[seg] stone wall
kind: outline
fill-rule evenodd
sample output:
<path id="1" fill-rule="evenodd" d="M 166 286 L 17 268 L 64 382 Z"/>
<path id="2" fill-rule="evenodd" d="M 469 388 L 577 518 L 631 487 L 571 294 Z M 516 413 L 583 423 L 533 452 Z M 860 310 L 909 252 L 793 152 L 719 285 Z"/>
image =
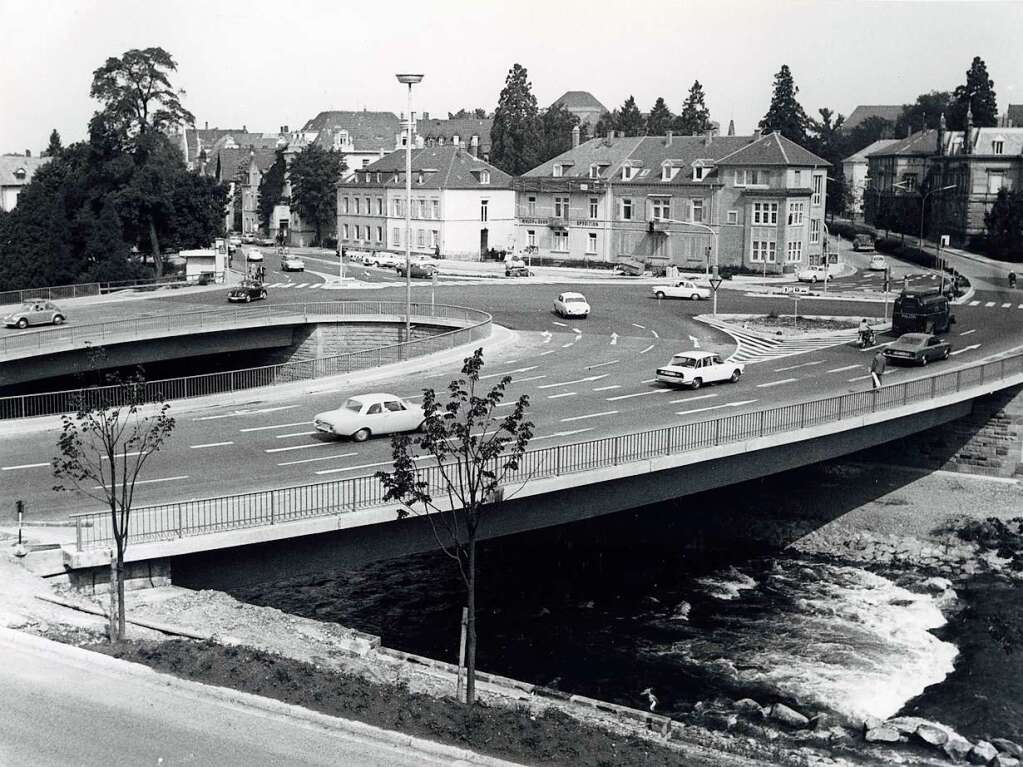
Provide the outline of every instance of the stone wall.
<path id="1" fill-rule="evenodd" d="M 362 323 L 342 322 L 330 323 L 323 322 L 313 325 L 295 327 L 292 345 L 276 351 L 268 357 L 268 364 L 305 361 L 366 350 L 376 349 L 401 343 L 405 327 L 399 323 Z M 417 340 L 434 336 L 452 330 L 448 327 L 426 326 L 417 324 L 412 326 L 412 339 Z"/>

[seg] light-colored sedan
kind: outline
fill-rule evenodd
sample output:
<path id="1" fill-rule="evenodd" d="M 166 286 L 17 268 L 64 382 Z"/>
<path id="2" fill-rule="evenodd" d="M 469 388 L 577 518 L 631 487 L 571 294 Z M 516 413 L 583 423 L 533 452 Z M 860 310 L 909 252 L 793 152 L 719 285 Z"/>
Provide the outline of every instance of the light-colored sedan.
<path id="1" fill-rule="evenodd" d="M 690 351 L 675 354 L 667 365 L 656 369 L 656 380 L 674 386 L 688 386 L 694 389 L 700 388 L 703 384 L 727 381 L 734 383 L 738 381 L 744 372 L 744 365 L 740 363 L 724 362 L 719 354 L 703 351 Z"/>
<path id="2" fill-rule="evenodd" d="M 876 254 L 871 257 L 868 265 L 868 269 L 874 271 L 885 271 L 888 267 L 886 257 L 880 254 Z"/>
<path id="3" fill-rule="evenodd" d="M 339 408 L 317 414 L 313 423 L 316 430 L 329 435 L 349 437 L 356 442 L 364 441 L 373 435 L 413 431 L 423 428 L 425 416 L 421 407 L 391 394 L 383 393 L 369 393 L 350 398 Z"/>
<path id="4" fill-rule="evenodd" d="M 31 325 L 40 325 L 45 324 L 60 325 L 66 320 L 66 313 L 52 302 L 42 300 L 26 301 L 16 310 L 3 317 L 3 323 L 8 327 L 15 327 L 23 329 Z"/>
<path id="5" fill-rule="evenodd" d="M 826 266 L 822 265 L 811 265 L 797 272 L 797 279 L 802 282 L 809 282 L 813 284 L 819 281 L 826 281 L 833 278 Z"/>
<path id="6" fill-rule="evenodd" d="M 590 306 L 585 297 L 581 293 L 575 292 L 564 292 L 557 297 L 554 303 L 554 311 L 560 316 L 564 318 L 571 317 L 577 317 L 586 318 L 590 312 Z"/>
<path id="7" fill-rule="evenodd" d="M 305 267 L 304 261 L 299 257 L 291 255 L 286 255 L 281 258 L 280 268 L 282 272 L 293 271 L 304 271 Z"/>
<path id="8" fill-rule="evenodd" d="M 397 267 L 399 263 L 404 264 L 404 256 L 400 258 L 395 254 L 384 251 L 374 251 L 374 252 L 363 255 L 362 260 L 363 265 L 368 266 L 393 268 Z"/>
<path id="9" fill-rule="evenodd" d="M 711 295 L 711 290 L 696 283 L 690 280 L 680 280 L 671 285 L 656 285 L 651 288 L 652 293 L 659 299 L 666 298 L 681 298 L 693 300 L 709 299 Z"/>

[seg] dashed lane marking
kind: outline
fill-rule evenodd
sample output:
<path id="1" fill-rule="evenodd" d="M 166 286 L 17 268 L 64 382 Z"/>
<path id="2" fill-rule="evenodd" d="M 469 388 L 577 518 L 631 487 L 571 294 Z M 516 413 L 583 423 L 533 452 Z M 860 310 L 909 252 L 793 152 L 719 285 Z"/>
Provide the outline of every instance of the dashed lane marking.
<path id="1" fill-rule="evenodd" d="M 597 368 L 611 365 L 618 364 L 619 360 L 613 360 L 588 366 L 586 369 L 593 369 Z"/>
<path id="2" fill-rule="evenodd" d="M 328 456 L 324 456 L 307 459 L 303 459 L 279 463 L 276 465 L 280 467 L 315 462 L 319 462 L 331 460 L 335 460 L 350 457 L 357 455 L 354 451 L 350 453 L 346 453 Z"/>
<path id="3" fill-rule="evenodd" d="M 582 331 L 580 329 L 576 328 L 572 328 L 573 332 L 577 334 L 577 335 L 581 335 L 582 333 Z"/>
<path id="4" fill-rule="evenodd" d="M 562 386 L 566 386 L 600 380 L 607 377 L 610 374 L 603 374 L 570 381 L 542 385 L 536 388 L 540 390 Z"/>
<path id="5" fill-rule="evenodd" d="M 228 446 L 236 444 L 232 441 L 225 441 L 223 442 L 209 443 L 193 445 L 190 446 L 190 449 L 200 449 L 216 447 Z"/>
<path id="6" fill-rule="evenodd" d="M 1009 308 L 1011 307 L 1011 303 L 1010 302 L 1006 302 L 1001 305 L 1001 308 Z"/>
<path id="7" fill-rule="evenodd" d="M 819 360 L 785 367 L 777 368 L 774 372 L 782 372 L 795 369 L 823 364 L 824 364 L 824 360 Z"/>
<path id="8" fill-rule="evenodd" d="M 950 354 L 954 356 L 962 353 L 980 348 L 981 344 L 972 344 L 974 345 L 967 346 L 955 351 Z"/>
<path id="9" fill-rule="evenodd" d="M 651 330 L 650 332 L 654 337 L 659 339 L 659 335 L 658 334 L 655 330 Z"/>
<path id="10" fill-rule="evenodd" d="M 638 353 L 640 354 L 644 354 L 649 351 L 655 347 L 655 344 L 652 344 L 647 347 Z"/>
<path id="11" fill-rule="evenodd" d="M 178 476 L 152 479 L 140 480 L 135 481 L 134 485 L 158 483 L 181 480 L 189 478 L 188 475 L 180 475 Z M 94 486 L 92 490 L 105 490 L 104 486 Z"/>
<path id="12" fill-rule="evenodd" d="M 973 329 L 965 331 L 959 333 L 959 336 L 964 336 L 972 334 L 976 332 L 976 329 Z"/>
<path id="13" fill-rule="evenodd" d="M 293 437 L 307 436 L 312 433 L 312 429 L 306 431 L 300 432 L 296 432 L 280 435 L 275 435 L 275 439 L 295 438 Z"/>
<path id="14" fill-rule="evenodd" d="M 532 442 L 555 438 L 570 436 L 592 430 L 592 426 L 587 428 L 558 432 L 553 434 L 530 438 Z"/>
<path id="15" fill-rule="evenodd" d="M 654 394 L 671 392 L 671 389 L 651 389 L 647 391 L 605 398 L 610 402 Z"/>
<path id="16" fill-rule="evenodd" d="M 320 470 L 315 472 L 316 475 L 324 475 L 342 472 L 371 468 L 376 468 L 382 466 L 394 465 L 390 462 L 379 462 L 377 463 L 365 464 L 361 465 L 324 470 Z"/>
<path id="17" fill-rule="evenodd" d="M 825 371 L 827 373 L 835 373 L 842 372 L 858 368 L 861 366 L 857 364 L 835 368 Z"/>
<path id="18" fill-rule="evenodd" d="M 724 408 L 732 408 L 754 403 L 759 400 L 753 399 L 752 400 L 738 401 L 739 402 L 728 403 L 683 411 L 676 412 L 676 415 L 686 415 L 699 413 Z"/>
<path id="19" fill-rule="evenodd" d="M 483 380 L 493 378 L 502 377 L 502 376 L 520 372 L 527 372 L 535 369 L 540 366 L 531 366 L 529 367 L 525 367 L 499 373 L 489 374 L 484 376 L 480 376 L 478 380 Z"/>
<path id="20" fill-rule="evenodd" d="M 537 380 L 543 379 L 547 377 L 546 375 L 537 375 L 534 376 L 523 378 L 513 380 L 513 383 L 522 383 Z"/>
<path id="21" fill-rule="evenodd" d="M 540 356 L 545 356 L 549 354 L 551 354 L 557 351 L 552 349 L 548 351 L 540 353 L 539 357 Z"/>
<path id="22" fill-rule="evenodd" d="M 592 389 L 593 392 L 598 392 L 610 390 L 619 389 L 623 387 L 620 385 L 607 385 L 609 386 L 597 387 Z"/>
<path id="23" fill-rule="evenodd" d="M 287 428 L 304 425 L 309 425 L 309 421 L 305 421 L 301 422 L 295 422 L 291 423 L 265 426 L 244 428 L 239 430 L 239 432 L 243 433 Z"/>
<path id="24" fill-rule="evenodd" d="M 0 467 L 0 471 L 10 471 L 22 469 L 44 467 L 48 467 L 52 465 L 48 462 L 43 463 L 36 463 L 19 465 Z"/>
<path id="25" fill-rule="evenodd" d="M 547 396 L 548 399 L 555 399 L 575 396 L 578 394 L 575 392 L 567 392 L 563 393 L 557 394 Z"/>
<path id="26" fill-rule="evenodd" d="M 261 414 L 296 408 L 301 406 L 300 405 L 290 405 L 256 409 L 247 409 L 237 410 L 231 413 L 212 416 L 206 416 L 192 419 L 196 421 L 202 421 L 215 420 L 227 418 Z"/>
<path id="27" fill-rule="evenodd" d="M 645 329 L 647 328 L 645 326 L 635 323 L 631 323 L 633 327 L 635 327 L 646 330 Z"/>
<path id="28" fill-rule="evenodd" d="M 979 306 L 981 302 L 982 301 L 976 300 L 972 300 L 974 301 L 969 302 L 969 306 L 973 307 L 974 306 Z"/>
<path id="29" fill-rule="evenodd" d="M 567 327 L 569 326 L 565 323 L 556 321 L 552 321 L 552 324 L 562 327 Z"/>
<path id="30" fill-rule="evenodd" d="M 645 379 L 640 382 L 643 384 L 647 384 L 656 382 L 657 378 L 653 378 L 651 379 Z"/>
<path id="31" fill-rule="evenodd" d="M 270 454 L 296 450 L 316 448 L 329 446 L 333 443 L 327 442 L 316 442 L 314 443 L 277 448 L 266 449 L 263 451 Z"/>
<path id="32" fill-rule="evenodd" d="M 756 388 L 767 388 L 794 382 L 800 380 L 797 378 L 789 378 L 781 380 L 759 384 L 758 384 Z"/>
<path id="33" fill-rule="evenodd" d="M 718 394 L 704 394 L 706 395 L 701 395 L 675 400 L 670 401 L 670 404 L 677 404 L 718 397 Z"/>
<path id="34" fill-rule="evenodd" d="M 563 418 L 559 420 L 562 422 L 571 422 L 593 418 L 615 415 L 620 412 L 616 410 L 606 411 L 578 416 Z"/>
<path id="35" fill-rule="evenodd" d="M 983 305 L 987 308 L 994 307 L 996 303 L 997 302 L 992 301 L 988 301 Z"/>

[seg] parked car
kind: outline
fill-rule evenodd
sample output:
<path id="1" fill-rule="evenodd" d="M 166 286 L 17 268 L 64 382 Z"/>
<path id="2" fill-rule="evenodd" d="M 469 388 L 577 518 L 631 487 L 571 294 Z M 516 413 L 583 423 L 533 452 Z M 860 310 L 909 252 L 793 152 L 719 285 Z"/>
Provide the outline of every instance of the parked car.
<path id="1" fill-rule="evenodd" d="M 229 302 L 243 302 L 248 303 L 254 300 L 265 299 L 267 296 L 267 291 L 261 282 L 256 280 L 246 279 L 239 285 L 231 289 L 228 294 L 228 298 Z"/>
<path id="2" fill-rule="evenodd" d="M 393 268 L 398 266 L 399 262 L 404 264 L 404 257 L 400 258 L 395 254 L 384 251 L 373 251 L 362 256 L 362 264 L 366 266 L 383 267 Z"/>
<path id="3" fill-rule="evenodd" d="M 258 249 L 251 247 L 245 250 L 246 261 L 250 263 L 262 263 L 264 259 L 263 255 Z"/>
<path id="4" fill-rule="evenodd" d="M 674 386 L 688 386 L 694 389 L 700 388 L 703 384 L 723 381 L 738 382 L 744 371 L 743 363 L 724 362 L 719 354 L 705 351 L 690 351 L 675 354 L 667 365 L 656 370 L 656 380 Z"/>
<path id="5" fill-rule="evenodd" d="M 859 234 L 854 237 L 853 244 L 853 251 L 875 251 L 875 244 L 874 240 L 870 235 L 864 234 Z"/>
<path id="6" fill-rule="evenodd" d="M 651 288 L 652 293 L 659 299 L 668 297 L 673 298 L 684 298 L 692 300 L 707 299 L 711 297 L 711 292 L 710 288 L 702 286 L 690 280 L 683 279 L 678 281 L 671 285 L 656 285 Z"/>
<path id="7" fill-rule="evenodd" d="M 869 261 L 868 269 L 874 271 L 883 271 L 887 270 L 888 266 L 885 256 L 878 254 L 874 254 Z"/>
<path id="8" fill-rule="evenodd" d="M 425 415 L 421 407 L 391 394 L 383 393 L 369 393 L 350 398 L 340 408 L 316 414 L 313 424 L 317 431 L 334 436 L 346 436 L 357 442 L 365 441 L 371 435 L 413 431 L 423 428 Z"/>
<path id="9" fill-rule="evenodd" d="M 59 325 L 66 321 L 66 313 L 53 302 L 41 300 L 25 301 L 18 309 L 6 315 L 3 320 L 5 326 L 23 329 L 31 325 L 39 325 L 46 324 Z"/>
<path id="10" fill-rule="evenodd" d="M 832 276 L 828 269 L 825 265 L 811 265 L 797 272 L 797 279 L 802 282 L 816 283 L 818 281 L 826 281 L 832 279 Z"/>
<path id="11" fill-rule="evenodd" d="M 945 339 L 927 333 L 906 333 L 901 336 L 884 350 L 885 357 L 892 362 L 902 362 L 923 365 L 927 366 L 928 362 L 947 359 L 951 353 L 951 344 Z"/>
<path id="12" fill-rule="evenodd" d="M 506 263 L 505 268 L 505 277 L 529 277 L 534 275 L 523 262 L 519 262 L 516 264 L 510 264 Z"/>
<path id="13" fill-rule="evenodd" d="M 439 268 L 428 260 L 422 259 L 411 260 L 409 267 L 409 273 L 412 278 L 431 278 L 439 272 Z M 402 261 L 394 268 L 399 276 L 405 276 L 406 270 L 404 261 Z"/>
<path id="14" fill-rule="evenodd" d="M 304 261 L 299 257 L 291 255 L 284 255 L 281 259 L 280 268 L 282 272 L 295 271 L 304 271 L 305 267 Z"/>
<path id="15" fill-rule="evenodd" d="M 560 317 L 579 317 L 586 318 L 590 312 L 590 306 L 585 298 L 581 293 L 575 292 L 564 292 L 557 297 L 554 303 L 554 310 Z"/>

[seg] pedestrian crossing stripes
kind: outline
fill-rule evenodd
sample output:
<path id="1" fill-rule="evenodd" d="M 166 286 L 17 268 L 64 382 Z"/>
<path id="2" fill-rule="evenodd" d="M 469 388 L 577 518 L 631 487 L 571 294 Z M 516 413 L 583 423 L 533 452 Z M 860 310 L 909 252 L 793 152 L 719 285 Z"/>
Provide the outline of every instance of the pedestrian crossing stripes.
<path id="1" fill-rule="evenodd" d="M 703 322 L 730 335 L 737 344 L 737 350 L 729 357 L 727 361 L 754 364 L 770 360 L 807 353 L 855 341 L 857 337 L 856 330 L 823 336 L 802 338 L 784 337 L 773 337 L 740 328 L 732 324 L 710 318 L 700 318 Z"/>
<path id="2" fill-rule="evenodd" d="M 1015 305 L 1011 302 L 986 301 L 978 300 L 973 300 L 965 304 L 970 307 L 974 307 L 983 306 L 984 308 L 1017 309 L 1023 310 L 1023 303 Z"/>

